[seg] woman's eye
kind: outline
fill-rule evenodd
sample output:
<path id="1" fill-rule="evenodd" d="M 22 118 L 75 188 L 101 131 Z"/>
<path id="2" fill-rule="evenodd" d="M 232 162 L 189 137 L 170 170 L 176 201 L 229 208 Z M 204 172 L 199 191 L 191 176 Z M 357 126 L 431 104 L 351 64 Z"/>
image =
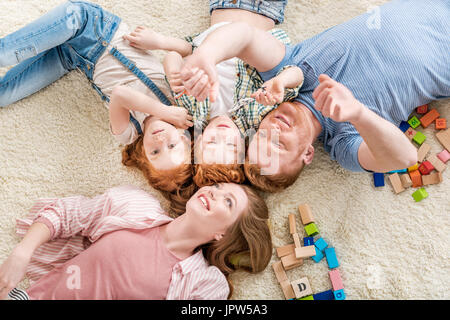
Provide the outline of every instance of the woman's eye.
<path id="1" fill-rule="evenodd" d="M 227 198 L 226 197 L 226 202 L 228 207 L 231 208 L 232 207 L 232 203 L 231 199 Z"/>
<path id="2" fill-rule="evenodd" d="M 155 155 L 159 153 L 159 150 L 153 150 L 151 153 L 151 155 Z"/>

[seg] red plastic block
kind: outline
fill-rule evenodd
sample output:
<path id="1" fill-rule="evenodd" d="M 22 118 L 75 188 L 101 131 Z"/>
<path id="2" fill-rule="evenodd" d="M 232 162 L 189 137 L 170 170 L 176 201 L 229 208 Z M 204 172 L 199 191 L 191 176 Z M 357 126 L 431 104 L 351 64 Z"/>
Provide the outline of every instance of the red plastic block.
<path id="1" fill-rule="evenodd" d="M 431 163 L 431 162 L 427 160 L 427 161 L 422 162 L 418 169 L 422 175 L 428 175 L 434 168 L 434 167 Z"/>
<path id="2" fill-rule="evenodd" d="M 426 104 L 421 106 L 420 106 L 416 108 L 416 112 L 419 114 L 426 114 L 428 111 L 428 105 Z"/>
<path id="3" fill-rule="evenodd" d="M 425 128 L 427 127 L 440 116 L 439 112 L 435 109 L 433 109 L 419 119 L 421 123 L 421 125 Z"/>
<path id="4" fill-rule="evenodd" d="M 444 118 L 438 118 L 437 120 L 436 118 L 435 129 L 440 130 L 446 129 L 447 128 L 446 123 L 446 119 Z"/>

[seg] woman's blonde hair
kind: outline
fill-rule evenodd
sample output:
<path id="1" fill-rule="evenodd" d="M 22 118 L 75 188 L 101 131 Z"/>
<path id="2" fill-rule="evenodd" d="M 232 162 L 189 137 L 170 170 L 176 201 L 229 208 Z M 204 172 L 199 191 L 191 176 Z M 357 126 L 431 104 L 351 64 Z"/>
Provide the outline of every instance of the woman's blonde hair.
<path id="1" fill-rule="evenodd" d="M 263 271 L 267 266 L 270 261 L 273 249 L 271 236 L 268 224 L 269 214 L 267 206 L 265 202 L 256 191 L 246 185 L 241 185 L 245 192 L 248 198 L 248 206 L 246 210 L 237 220 L 234 224 L 229 227 L 224 236 L 220 240 L 211 242 L 200 247 L 204 255 L 210 264 L 216 266 L 226 276 L 230 289 L 230 293 L 228 298 L 230 298 L 233 292 L 233 286 L 229 277 L 234 271 L 243 270 L 252 273 L 257 273 Z M 240 263 L 243 261 L 247 263 Z"/>
<path id="2" fill-rule="evenodd" d="M 154 188 L 160 191 L 165 198 L 170 201 L 170 212 L 176 215 L 184 214 L 186 203 L 195 192 L 197 189 L 193 182 L 193 170 L 191 164 L 182 164 L 175 168 L 168 170 L 158 170 L 154 168 L 147 158 L 143 145 L 143 134 L 138 139 L 124 148 L 122 152 L 122 162 L 125 166 L 134 167 L 141 170 L 150 185 Z"/>

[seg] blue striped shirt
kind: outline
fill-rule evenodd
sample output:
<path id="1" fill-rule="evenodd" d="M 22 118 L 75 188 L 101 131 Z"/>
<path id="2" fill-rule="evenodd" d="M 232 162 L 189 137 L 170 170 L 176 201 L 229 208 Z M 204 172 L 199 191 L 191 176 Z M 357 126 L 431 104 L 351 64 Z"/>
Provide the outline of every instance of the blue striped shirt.
<path id="1" fill-rule="evenodd" d="M 330 153 L 331 158 L 338 161 L 343 167 L 352 171 L 364 171 L 358 160 L 358 150 L 363 138 L 349 122 L 339 123 L 324 117 L 314 107 L 313 90 L 319 85 L 318 76 L 323 73 L 341 83 L 351 90 L 356 99 L 380 116 L 398 126 L 402 120 L 406 120 L 416 107 L 433 101 L 450 97 L 450 0 L 399 0 L 390 2 L 356 18 L 327 30 L 294 46 L 286 46 L 286 55 L 279 65 L 270 71 L 260 74 L 264 80 L 270 78 L 286 64 L 294 64 L 300 67 L 304 73 L 305 79 L 297 100 L 310 109 L 320 122 L 323 129 L 319 137 L 323 142 L 325 150 Z"/>

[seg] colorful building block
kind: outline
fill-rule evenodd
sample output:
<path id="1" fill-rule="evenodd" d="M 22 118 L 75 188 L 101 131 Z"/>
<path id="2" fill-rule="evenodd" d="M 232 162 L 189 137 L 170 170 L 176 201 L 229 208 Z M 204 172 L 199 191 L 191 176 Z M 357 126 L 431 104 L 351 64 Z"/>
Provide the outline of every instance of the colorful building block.
<path id="1" fill-rule="evenodd" d="M 343 282 L 338 268 L 333 270 L 329 271 L 329 275 L 332 285 L 334 291 L 336 291 L 344 288 Z"/>
<path id="2" fill-rule="evenodd" d="M 332 269 L 336 268 L 340 265 L 339 264 L 336 256 L 335 249 L 332 247 L 325 249 L 325 254 L 329 268 Z"/>
<path id="3" fill-rule="evenodd" d="M 414 116 L 408 120 L 408 122 L 411 128 L 415 129 L 416 128 L 421 124 L 421 121 L 415 116 Z"/>
<path id="4" fill-rule="evenodd" d="M 320 238 L 315 241 L 314 244 L 318 250 L 319 249 L 320 251 L 324 251 L 328 246 L 328 244 L 324 239 L 320 237 Z"/>
<path id="5" fill-rule="evenodd" d="M 445 130 L 442 130 L 436 133 L 436 137 L 446 150 L 450 152 L 450 128 L 449 128 Z"/>
<path id="6" fill-rule="evenodd" d="M 305 296 L 312 295 L 312 291 L 310 283 L 307 277 L 306 277 L 301 278 L 301 279 L 291 282 L 292 287 L 296 298 L 301 298 Z"/>
<path id="7" fill-rule="evenodd" d="M 314 299 L 313 295 L 309 295 L 301 298 L 295 299 L 298 300 L 314 300 Z"/>
<path id="8" fill-rule="evenodd" d="M 417 170 L 409 172 L 409 175 L 411 179 L 412 183 L 412 187 L 414 188 L 419 187 L 423 185 L 422 178 L 421 174 L 419 170 Z"/>
<path id="9" fill-rule="evenodd" d="M 307 204 L 300 204 L 298 208 L 301 220 L 303 225 L 306 225 L 310 223 L 315 222 L 311 210 L 310 206 Z"/>
<path id="10" fill-rule="evenodd" d="M 309 246 L 297 248 L 295 250 L 295 254 L 296 258 L 301 258 L 301 259 L 310 257 L 315 256 L 316 252 L 315 247 L 314 245 L 310 246 Z"/>
<path id="11" fill-rule="evenodd" d="M 395 193 L 397 194 L 402 192 L 406 189 L 404 188 L 399 175 L 397 174 L 399 173 L 395 173 L 391 175 L 389 175 L 389 181 L 390 181 Z"/>
<path id="12" fill-rule="evenodd" d="M 439 118 L 435 120 L 435 129 L 438 130 L 442 130 L 447 128 L 446 123 L 446 119 L 444 118 Z"/>
<path id="13" fill-rule="evenodd" d="M 412 166 L 407 168 L 408 172 L 414 171 L 418 170 L 419 165 L 417 162 L 416 164 Z"/>
<path id="14" fill-rule="evenodd" d="M 428 105 L 426 104 L 421 106 L 420 106 L 416 108 L 416 112 L 419 114 L 426 114 L 428 111 Z"/>
<path id="15" fill-rule="evenodd" d="M 412 182 L 410 177 L 409 174 L 404 174 L 400 176 L 401 182 L 402 180 L 402 185 L 405 189 L 410 187 L 412 186 Z"/>
<path id="16" fill-rule="evenodd" d="M 434 169 L 434 167 L 431 163 L 431 162 L 427 160 L 428 161 L 423 161 L 420 165 L 418 170 L 419 170 L 422 175 L 427 175 L 431 173 Z"/>
<path id="17" fill-rule="evenodd" d="M 339 289 L 341 290 L 333 291 L 333 292 L 335 300 L 345 300 L 346 296 L 344 291 L 343 289 Z"/>
<path id="18" fill-rule="evenodd" d="M 449 159 L 450 161 L 450 152 L 444 149 L 443 151 L 438 154 L 437 153 L 437 157 L 445 164 Z"/>
<path id="19" fill-rule="evenodd" d="M 433 166 L 435 170 L 439 172 L 443 172 L 446 168 L 446 164 L 445 164 L 434 154 L 431 155 L 427 157 L 427 161 Z"/>
<path id="20" fill-rule="evenodd" d="M 417 131 L 413 138 L 413 141 L 420 145 L 422 145 L 426 139 L 426 137 L 422 132 L 418 131 Z"/>
<path id="21" fill-rule="evenodd" d="M 380 187 L 385 185 L 384 180 L 384 174 L 382 173 L 375 173 L 377 172 L 373 173 L 374 185 L 376 187 Z"/>
<path id="22" fill-rule="evenodd" d="M 409 128 L 405 133 L 405 134 L 408 138 L 411 142 L 412 140 L 416 134 L 418 132 L 412 128 Z"/>
<path id="23" fill-rule="evenodd" d="M 314 245 L 314 238 L 312 237 L 305 237 L 303 238 L 304 246 Z"/>
<path id="24" fill-rule="evenodd" d="M 426 128 L 433 122 L 438 118 L 440 117 L 440 116 L 439 112 L 435 109 L 432 109 L 420 118 L 420 122 L 423 127 Z"/>
<path id="25" fill-rule="evenodd" d="M 333 300 L 335 299 L 334 294 L 332 290 L 328 290 L 326 291 L 314 294 L 314 296 L 313 294 L 314 300 Z"/>
<path id="26" fill-rule="evenodd" d="M 324 257 L 324 255 L 320 250 L 316 248 L 315 251 L 316 249 L 316 255 L 312 257 L 311 258 L 317 263 L 321 261 Z"/>
<path id="27" fill-rule="evenodd" d="M 416 202 L 422 201 L 424 199 L 428 197 L 428 194 L 424 188 L 421 188 L 417 190 L 412 194 L 412 196 Z"/>
<path id="28" fill-rule="evenodd" d="M 428 153 L 431 150 L 431 146 L 426 143 L 423 143 L 420 147 L 417 152 L 418 160 L 420 162 L 422 162 L 425 158 Z"/>
<path id="29" fill-rule="evenodd" d="M 304 228 L 308 236 L 313 236 L 319 233 L 319 231 L 315 223 L 311 223 L 305 226 L 304 227 Z"/>
<path id="30" fill-rule="evenodd" d="M 443 181 L 443 177 L 441 172 L 433 172 L 435 173 L 430 173 L 432 174 L 422 176 L 422 181 L 424 186 L 428 185 L 437 184 L 441 183 Z"/>
<path id="31" fill-rule="evenodd" d="M 410 127 L 409 123 L 405 121 L 402 121 L 399 126 L 400 130 L 405 133 Z"/>
<path id="32" fill-rule="evenodd" d="M 407 172 L 407 168 L 403 169 L 397 170 L 393 170 L 386 173 L 388 174 L 399 173 L 405 173 Z"/>

